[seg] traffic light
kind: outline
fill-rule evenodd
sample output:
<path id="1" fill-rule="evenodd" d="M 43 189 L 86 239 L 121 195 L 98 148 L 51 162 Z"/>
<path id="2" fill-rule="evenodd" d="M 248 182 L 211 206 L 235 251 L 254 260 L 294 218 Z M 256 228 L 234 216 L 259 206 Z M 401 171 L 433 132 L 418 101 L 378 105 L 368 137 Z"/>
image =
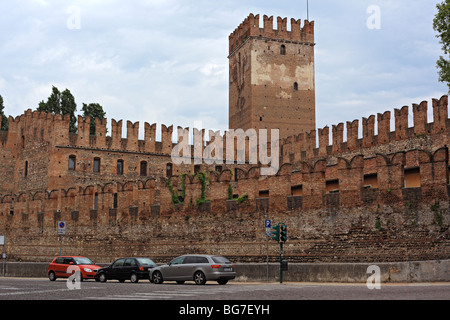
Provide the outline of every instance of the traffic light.
<path id="1" fill-rule="evenodd" d="M 282 242 L 286 242 L 287 240 L 287 226 L 284 224 L 282 224 L 280 228 L 280 241 Z"/>
<path id="2" fill-rule="evenodd" d="M 280 226 L 278 225 L 272 227 L 273 231 L 272 232 L 272 240 L 279 241 L 280 241 Z"/>

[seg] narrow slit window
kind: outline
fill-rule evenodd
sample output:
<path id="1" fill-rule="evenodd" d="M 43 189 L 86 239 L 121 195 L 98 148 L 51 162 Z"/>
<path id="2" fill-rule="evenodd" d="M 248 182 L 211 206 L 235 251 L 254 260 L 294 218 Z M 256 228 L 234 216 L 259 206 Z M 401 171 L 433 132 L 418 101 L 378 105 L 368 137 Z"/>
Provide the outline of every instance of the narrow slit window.
<path id="1" fill-rule="evenodd" d="M 123 175 L 124 173 L 124 161 L 120 159 L 120 160 L 117 161 L 117 174 L 119 175 Z"/>
<path id="2" fill-rule="evenodd" d="M 94 158 L 94 161 L 93 172 L 100 172 L 100 158 Z"/>
<path id="3" fill-rule="evenodd" d="M 147 176 L 147 162 L 145 161 L 141 161 L 140 166 L 140 176 Z"/>
<path id="4" fill-rule="evenodd" d="M 68 169 L 71 170 L 75 170 L 76 168 L 76 156 L 72 155 L 70 157 L 69 155 Z"/>

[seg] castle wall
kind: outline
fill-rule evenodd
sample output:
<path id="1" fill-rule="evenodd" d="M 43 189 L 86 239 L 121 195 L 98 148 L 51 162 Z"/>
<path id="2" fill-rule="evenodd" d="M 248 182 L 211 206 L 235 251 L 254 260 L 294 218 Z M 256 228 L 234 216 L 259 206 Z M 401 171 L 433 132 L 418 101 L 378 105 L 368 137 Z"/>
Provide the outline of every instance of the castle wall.
<path id="1" fill-rule="evenodd" d="M 265 259 L 266 242 L 263 220 L 270 217 L 274 223 L 285 222 L 288 226 L 288 242 L 285 247 L 285 255 L 291 262 L 352 262 L 449 259 L 449 197 L 447 96 L 433 100 L 433 122 L 428 123 L 426 102 L 413 106 L 414 127 L 408 128 L 408 107 L 394 111 L 395 129 L 391 132 L 389 111 L 377 116 L 378 131 L 374 128 L 375 116 L 363 120 L 363 137 L 358 137 L 359 121 L 347 122 L 347 141 L 343 142 L 343 123 L 333 127 L 331 139 L 327 128 L 281 140 L 282 164 L 275 176 L 261 176 L 259 165 L 222 165 L 221 172 L 212 165 L 203 164 L 195 169 L 193 163 L 174 166 L 173 177 L 167 178 L 165 168 L 173 146 L 172 127 L 162 126 L 161 141 L 154 141 L 156 126 L 146 125 L 144 141 L 138 138 L 139 123 L 127 123 L 126 138 L 122 138 L 121 121 L 112 120 L 111 136 L 106 135 L 106 121 L 99 121 L 95 136 L 88 135 L 89 119 L 79 119 L 79 134 L 69 134 L 67 118 L 28 111 L 22 116 L 10 119 L 10 131 L 0 135 L 1 176 L 0 209 L 0 233 L 7 236 L 7 251 L 9 259 L 20 261 L 48 261 L 59 252 L 59 240 L 55 230 L 57 221 L 66 220 L 69 232 L 63 239 L 65 253 L 86 255 L 99 262 L 108 262 L 121 255 L 147 255 L 159 262 L 164 262 L 179 254 L 201 252 L 223 254 L 237 261 L 261 261 Z M 238 204 L 236 200 L 229 200 L 230 185 L 233 196 L 247 196 L 248 200 Z M 278 258 L 277 244 L 270 242 L 271 261 Z M 140 176 L 140 161 L 147 161 L 148 176 Z M 75 171 L 67 168 L 70 155 L 76 156 Z M 94 158 L 100 158 L 100 172 L 92 172 Z M 124 174 L 117 175 L 117 162 L 124 159 Z M 184 195 L 184 203 L 172 203 L 175 190 L 178 197 Z M 206 173 L 205 184 L 194 174 L 195 170 Z M 196 204 L 202 197 L 202 187 L 206 188 L 203 202 Z M 201 150 L 212 141 L 203 141 Z"/>
<path id="2" fill-rule="evenodd" d="M 185 204 L 171 204 L 170 184 L 177 190 L 182 190 L 182 177 L 173 177 L 168 181 L 164 178 L 89 186 L 85 188 L 74 188 L 15 195 L 2 195 L 0 205 L 0 230 L 9 240 L 7 249 L 10 259 L 26 261 L 48 261 L 60 251 L 56 227 L 57 220 L 66 220 L 69 233 L 63 238 L 65 253 L 87 255 L 96 261 L 107 262 L 121 255 L 147 255 L 158 261 L 166 261 L 178 254 L 200 252 L 224 254 L 236 261 L 261 261 L 265 259 L 264 219 L 271 218 L 275 223 L 284 222 L 288 225 L 288 242 L 285 247 L 285 255 L 290 261 L 307 262 L 405 261 L 410 260 L 448 259 L 450 252 L 448 232 L 449 223 L 448 148 L 444 147 L 432 153 L 421 150 L 377 155 L 375 161 L 359 155 L 350 160 L 340 158 L 337 165 L 327 167 L 325 160 L 302 162 L 301 172 L 292 174 L 292 164 L 284 164 L 276 176 L 261 177 L 256 169 L 242 170 L 236 182 L 228 171 L 208 173 L 205 185 L 205 194 L 208 201 L 197 206 L 195 201 L 201 197 L 202 182 L 196 175 L 185 175 Z M 404 188 L 405 169 L 409 162 L 418 164 L 421 184 L 420 188 Z M 362 188 L 366 165 L 377 172 L 378 188 Z M 326 194 L 326 180 L 328 169 L 338 174 L 339 192 Z M 227 200 L 230 183 L 235 194 L 248 194 L 248 200 L 239 204 Z M 302 196 L 291 196 L 292 188 L 301 183 L 303 191 Z M 275 261 L 277 256 L 277 245 L 270 243 L 271 259 Z M 261 198 L 260 191 L 268 192 L 267 197 Z M 14 196 L 13 212 L 11 215 L 11 201 Z"/>

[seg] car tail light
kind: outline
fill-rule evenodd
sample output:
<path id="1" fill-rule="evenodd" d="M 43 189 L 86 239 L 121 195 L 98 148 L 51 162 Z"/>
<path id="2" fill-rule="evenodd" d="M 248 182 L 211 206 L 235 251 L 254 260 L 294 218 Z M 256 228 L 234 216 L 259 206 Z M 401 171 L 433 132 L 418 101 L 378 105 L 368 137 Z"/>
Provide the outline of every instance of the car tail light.
<path id="1" fill-rule="evenodd" d="M 212 265 L 210 266 L 214 269 L 220 268 L 222 266 L 220 265 Z"/>
<path id="2" fill-rule="evenodd" d="M 139 270 L 142 271 L 146 270 L 143 268 L 145 267 L 140 266 L 139 265 Z"/>

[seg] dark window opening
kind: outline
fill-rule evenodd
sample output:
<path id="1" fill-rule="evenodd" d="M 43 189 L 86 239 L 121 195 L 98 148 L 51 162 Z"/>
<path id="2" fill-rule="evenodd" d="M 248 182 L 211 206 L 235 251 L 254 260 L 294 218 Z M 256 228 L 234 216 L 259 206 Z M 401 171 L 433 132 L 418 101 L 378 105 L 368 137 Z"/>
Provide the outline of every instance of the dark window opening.
<path id="1" fill-rule="evenodd" d="M 25 163 L 24 176 L 27 177 L 28 173 L 28 161 L 25 161 Z"/>
<path id="2" fill-rule="evenodd" d="M 291 189 L 291 195 L 294 196 L 302 196 L 303 194 L 303 192 L 302 185 L 298 185 L 296 186 L 292 186 Z"/>
<path id="3" fill-rule="evenodd" d="M 286 49 L 285 45 L 281 45 L 280 52 L 281 55 L 286 55 Z"/>
<path id="4" fill-rule="evenodd" d="M 368 189 L 374 189 L 378 188 L 378 184 L 377 173 L 373 173 L 375 174 L 370 174 L 364 175 L 363 188 Z"/>
<path id="5" fill-rule="evenodd" d="M 140 166 L 140 176 L 147 176 L 147 162 L 145 161 L 141 161 Z"/>
<path id="6" fill-rule="evenodd" d="M 76 156 L 72 155 L 70 157 L 69 155 L 68 169 L 71 170 L 75 170 L 76 168 Z"/>
<path id="7" fill-rule="evenodd" d="M 170 163 L 169 162 L 166 166 L 166 177 L 170 178 L 171 176 L 172 178 L 173 172 L 173 165 Z"/>
<path id="8" fill-rule="evenodd" d="M 98 210 L 98 193 L 95 193 L 94 198 L 94 204 L 93 208 L 94 210 Z"/>
<path id="9" fill-rule="evenodd" d="M 294 84 L 294 91 L 298 91 L 298 84 L 296 81 Z"/>
<path id="10" fill-rule="evenodd" d="M 94 161 L 93 172 L 100 172 L 100 158 L 94 158 Z"/>
<path id="11" fill-rule="evenodd" d="M 339 193 L 339 180 L 337 179 L 333 180 L 326 181 L 326 192 L 327 194 L 332 193 Z"/>
<path id="12" fill-rule="evenodd" d="M 259 198 L 269 198 L 269 190 L 260 190 L 259 193 Z"/>
<path id="13" fill-rule="evenodd" d="M 124 171 L 124 161 L 122 160 L 118 160 L 117 163 L 117 174 L 119 175 L 123 175 Z"/>
<path id="14" fill-rule="evenodd" d="M 113 198 L 113 207 L 114 209 L 118 208 L 118 194 L 116 193 L 114 193 Z"/>

